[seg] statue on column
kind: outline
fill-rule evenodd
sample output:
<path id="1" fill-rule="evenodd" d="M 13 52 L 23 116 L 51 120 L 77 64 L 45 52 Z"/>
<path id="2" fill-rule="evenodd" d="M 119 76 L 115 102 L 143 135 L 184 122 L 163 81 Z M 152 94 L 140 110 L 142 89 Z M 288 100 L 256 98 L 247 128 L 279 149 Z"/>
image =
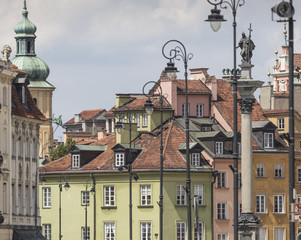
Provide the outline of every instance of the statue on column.
<path id="1" fill-rule="evenodd" d="M 251 59 L 253 54 L 252 53 L 255 48 L 255 44 L 254 43 L 251 39 L 251 33 L 252 29 L 250 24 L 249 32 L 249 36 L 248 38 L 244 32 L 242 33 L 242 37 L 238 44 L 238 47 L 242 48 L 241 49 L 242 63 L 247 63 L 251 64 Z"/>

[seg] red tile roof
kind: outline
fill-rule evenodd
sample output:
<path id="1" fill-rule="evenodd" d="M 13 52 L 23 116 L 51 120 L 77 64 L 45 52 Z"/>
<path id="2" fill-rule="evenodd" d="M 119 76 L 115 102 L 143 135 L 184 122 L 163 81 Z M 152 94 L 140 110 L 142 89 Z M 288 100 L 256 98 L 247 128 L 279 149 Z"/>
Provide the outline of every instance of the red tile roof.
<path id="1" fill-rule="evenodd" d="M 214 104 L 224 117 L 230 126 L 233 128 L 233 94 L 231 85 L 229 84 L 227 80 L 221 79 L 217 79 L 217 96 L 218 94 L 217 102 L 214 102 Z M 257 101 L 255 99 L 255 102 L 253 106 L 252 115 L 252 121 L 264 121 L 269 120 L 264 116 L 264 112 L 263 110 Z M 238 127 L 238 131 L 240 131 L 241 125 L 241 115 L 240 106 L 241 105 L 237 104 L 238 114 L 237 119 Z M 238 99 L 240 99 L 240 95 L 238 93 Z"/>
<path id="2" fill-rule="evenodd" d="M 89 120 L 91 119 L 100 113 L 106 110 L 104 109 L 97 109 L 93 110 L 85 110 L 80 113 L 81 114 L 81 118 L 84 120 Z M 73 118 L 66 122 L 65 124 L 70 124 L 74 123 L 74 118 L 75 120 L 74 116 Z"/>
<path id="3" fill-rule="evenodd" d="M 18 116 L 34 119 L 45 121 L 46 119 L 45 117 L 37 107 L 34 102 L 30 93 L 29 89 L 26 87 L 25 89 L 26 93 L 26 97 L 27 107 L 24 107 L 24 106 L 21 101 L 17 92 L 15 85 L 13 83 L 12 87 L 11 92 L 12 90 L 12 114 Z"/>
<path id="4" fill-rule="evenodd" d="M 211 94 L 211 92 L 209 88 L 200 80 L 188 80 L 187 83 L 188 90 L 188 94 Z M 173 80 L 177 82 L 178 91 L 179 89 L 180 91 L 181 92 L 185 92 L 185 80 L 177 79 L 179 80 Z"/>
<path id="5" fill-rule="evenodd" d="M 104 116 L 107 116 L 114 115 L 115 109 L 116 107 L 115 106 L 113 107 L 104 114 Z"/>

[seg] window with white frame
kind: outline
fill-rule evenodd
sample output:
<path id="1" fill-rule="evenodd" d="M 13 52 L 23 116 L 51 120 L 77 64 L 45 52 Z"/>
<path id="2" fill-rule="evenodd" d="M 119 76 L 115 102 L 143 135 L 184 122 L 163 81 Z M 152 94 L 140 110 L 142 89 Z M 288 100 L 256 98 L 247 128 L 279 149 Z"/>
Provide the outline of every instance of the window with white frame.
<path id="1" fill-rule="evenodd" d="M 284 118 L 278 118 L 278 130 L 284 130 Z"/>
<path id="2" fill-rule="evenodd" d="M 104 223 L 104 231 L 105 229 L 104 234 L 105 234 L 104 239 L 107 240 L 115 240 L 115 223 L 113 222 L 107 222 L 109 223 Z"/>
<path id="3" fill-rule="evenodd" d="M 135 117 L 135 121 L 137 125 L 137 127 L 140 127 L 140 114 L 136 114 Z"/>
<path id="4" fill-rule="evenodd" d="M 264 148 L 273 148 L 274 146 L 274 140 L 273 133 L 264 133 Z"/>
<path id="5" fill-rule="evenodd" d="M 194 185 L 194 196 L 197 197 L 197 204 L 200 205 L 204 205 L 203 199 L 204 201 L 203 192 L 203 185 Z"/>
<path id="6" fill-rule="evenodd" d="M 196 107 L 197 117 L 201 118 L 202 116 L 203 118 L 203 106 L 205 105 L 201 104 L 197 104 Z"/>
<path id="7" fill-rule="evenodd" d="M 284 196 L 282 195 L 274 195 L 274 213 L 284 213 Z"/>
<path id="8" fill-rule="evenodd" d="M 178 185 L 177 188 L 177 205 L 186 205 L 186 195 L 185 186 L 183 185 Z"/>
<path id="9" fill-rule="evenodd" d="M 42 230 L 43 228 L 43 235 L 47 240 L 51 240 L 51 224 L 43 224 Z"/>
<path id="10" fill-rule="evenodd" d="M 148 125 L 148 114 L 147 113 L 143 113 L 142 117 L 143 119 L 142 118 L 143 122 L 142 123 L 144 127 L 147 127 Z"/>
<path id="11" fill-rule="evenodd" d="M 141 200 L 141 206 L 147 206 L 151 205 L 151 185 L 142 185 L 140 186 Z"/>
<path id="12" fill-rule="evenodd" d="M 267 238 L 266 233 L 267 235 L 267 229 L 265 228 L 260 228 L 259 231 L 259 240 L 266 240 Z"/>
<path id="13" fill-rule="evenodd" d="M 203 240 L 203 223 L 201 222 L 200 221 L 198 225 L 199 229 L 199 233 L 198 235 L 198 230 L 196 226 L 194 228 L 194 240 Z M 196 225 L 195 223 L 194 225 Z"/>
<path id="14" fill-rule="evenodd" d="M 276 164 L 275 167 L 275 178 L 283 178 L 283 165 L 281 164 Z"/>
<path id="15" fill-rule="evenodd" d="M 186 103 L 182 104 L 182 116 L 185 117 L 186 109 L 186 104 L 184 104 Z M 189 113 L 190 105 L 188 102 L 188 115 L 189 117 Z"/>
<path id="16" fill-rule="evenodd" d="M 274 228 L 274 240 L 284 240 L 285 238 L 285 233 L 284 235 L 285 230 L 286 229 L 282 228 L 276 227 L 278 228 Z"/>
<path id="17" fill-rule="evenodd" d="M 266 211 L 265 195 L 256 195 L 256 213 L 265 213 Z"/>
<path id="18" fill-rule="evenodd" d="M 223 154 L 223 142 L 216 142 L 215 145 L 215 153 L 218 154 Z"/>
<path id="19" fill-rule="evenodd" d="M 194 166 L 200 166 L 200 153 L 192 153 L 191 156 L 191 164 Z"/>
<path id="20" fill-rule="evenodd" d="M 115 206 L 115 187 L 113 186 L 104 186 L 104 206 Z"/>
<path id="21" fill-rule="evenodd" d="M 225 233 L 220 233 L 222 234 L 217 234 L 217 240 L 227 240 L 227 234 Z"/>
<path id="22" fill-rule="evenodd" d="M 217 177 L 217 188 L 226 188 L 226 172 L 218 172 Z"/>
<path id="23" fill-rule="evenodd" d="M 260 163 L 256 165 L 256 177 L 265 177 L 265 165 Z"/>
<path id="24" fill-rule="evenodd" d="M 81 234 L 82 238 L 80 239 L 85 240 L 90 240 L 90 227 L 87 226 L 87 228 L 85 227 L 81 227 Z"/>
<path id="25" fill-rule="evenodd" d="M 78 154 L 73 154 L 72 157 L 72 168 L 78 169 L 80 166 L 80 155 Z"/>
<path id="26" fill-rule="evenodd" d="M 186 240 L 186 222 L 177 222 L 177 240 Z"/>
<path id="27" fill-rule="evenodd" d="M 42 191 L 43 191 L 43 208 L 51 208 L 51 188 L 49 187 L 44 187 Z"/>
<path id="28" fill-rule="evenodd" d="M 217 219 L 220 220 L 226 220 L 226 203 L 217 203 Z"/>
<path id="29" fill-rule="evenodd" d="M 297 176 L 298 182 L 301 182 L 301 167 L 298 167 L 297 172 Z"/>
<path id="30" fill-rule="evenodd" d="M 152 233 L 151 230 L 151 223 L 149 222 L 142 222 L 140 223 L 141 229 L 141 240 L 151 240 Z"/>
<path id="31" fill-rule="evenodd" d="M 90 202 L 90 198 L 89 191 L 82 191 L 81 194 L 81 205 L 84 206 L 89 206 Z"/>
<path id="32" fill-rule="evenodd" d="M 115 153 L 115 166 L 117 167 L 126 165 L 125 164 L 125 160 L 124 155 L 126 154 L 122 153 Z"/>

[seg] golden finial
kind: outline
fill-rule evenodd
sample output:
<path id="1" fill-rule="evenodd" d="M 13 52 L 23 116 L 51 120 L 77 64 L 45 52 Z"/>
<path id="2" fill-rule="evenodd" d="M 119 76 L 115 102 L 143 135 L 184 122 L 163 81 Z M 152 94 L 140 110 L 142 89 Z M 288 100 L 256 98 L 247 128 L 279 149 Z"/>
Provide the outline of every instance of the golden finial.
<path id="1" fill-rule="evenodd" d="M 271 73 L 269 72 L 268 71 L 267 76 L 270 77 Z"/>
<path id="2" fill-rule="evenodd" d="M 279 54 L 278 53 L 277 49 L 275 52 L 275 55 Z"/>

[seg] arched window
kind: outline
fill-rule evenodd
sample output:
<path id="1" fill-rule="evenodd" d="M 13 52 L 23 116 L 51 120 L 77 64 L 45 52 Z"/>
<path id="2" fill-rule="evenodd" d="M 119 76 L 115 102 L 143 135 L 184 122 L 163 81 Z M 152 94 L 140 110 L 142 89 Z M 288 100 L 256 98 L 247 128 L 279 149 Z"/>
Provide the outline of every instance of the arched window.
<path id="1" fill-rule="evenodd" d="M 27 53 L 30 53 L 30 50 L 31 44 L 29 40 L 27 43 Z"/>
<path id="2" fill-rule="evenodd" d="M 3 106 L 7 106 L 7 90 L 5 86 L 3 88 Z"/>
<path id="3" fill-rule="evenodd" d="M 37 99 L 35 98 L 33 98 L 33 100 L 35 104 L 36 106 L 37 104 Z"/>

